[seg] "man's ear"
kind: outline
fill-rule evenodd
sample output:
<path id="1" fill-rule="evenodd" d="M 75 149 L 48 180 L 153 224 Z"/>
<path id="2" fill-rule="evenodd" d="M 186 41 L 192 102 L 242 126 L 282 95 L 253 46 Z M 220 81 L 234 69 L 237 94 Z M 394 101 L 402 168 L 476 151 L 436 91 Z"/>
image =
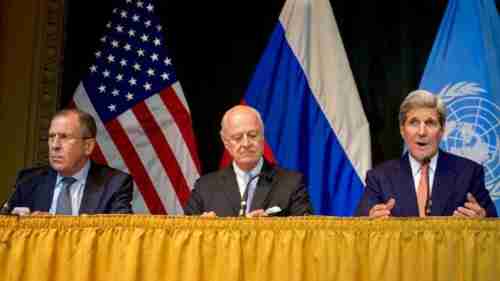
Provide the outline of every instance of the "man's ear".
<path id="1" fill-rule="evenodd" d="M 92 153 L 95 147 L 96 143 L 96 139 L 95 138 L 85 139 L 85 154 L 88 156 L 90 156 Z"/>

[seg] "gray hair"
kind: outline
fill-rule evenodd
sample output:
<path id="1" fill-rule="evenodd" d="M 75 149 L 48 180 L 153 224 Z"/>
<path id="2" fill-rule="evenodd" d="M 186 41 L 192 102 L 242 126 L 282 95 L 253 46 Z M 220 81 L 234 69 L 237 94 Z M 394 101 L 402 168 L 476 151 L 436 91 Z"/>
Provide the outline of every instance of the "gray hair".
<path id="1" fill-rule="evenodd" d="M 416 90 L 408 94 L 408 95 L 401 104 L 399 114 L 399 122 L 400 126 L 403 125 L 406 120 L 407 114 L 412 110 L 421 108 L 425 108 L 436 109 L 438 116 L 439 122 L 442 128 L 444 128 L 446 120 L 447 112 L 446 107 L 443 101 L 436 95 L 424 90 Z"/>
<path id="2" fill-rule="evenodd" d="M 80 132 L 83 138 L 96 138 L 97 130 L 97 128 L 95 120 L 93 116 L 86 112 L 75 108 L 71 108 L 73 109 L 64 109 L 59 111 L 53 116 L 52 120 L 53 120 L 57 117 L 64 116 L 68 116 L 72 114 L 76 114 L 78 117 L 80 125 Z"/>

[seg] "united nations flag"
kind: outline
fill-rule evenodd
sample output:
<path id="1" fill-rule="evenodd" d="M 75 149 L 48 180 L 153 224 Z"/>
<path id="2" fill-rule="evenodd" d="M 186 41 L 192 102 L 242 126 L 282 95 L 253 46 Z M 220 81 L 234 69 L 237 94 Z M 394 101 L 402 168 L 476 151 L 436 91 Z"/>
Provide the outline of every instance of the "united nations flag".
<path id="1" fill-rule="evenodd" d="M 500 101 L 500 18 L 494 0 L 450 0 L 448 5 L 424 73 L 421 81 L 420 88 L 436 93 L 446 102 L 448 111 L 446 129 L 440 148 L 471 159 L 483 165 L 485 170 L 485 184 L 495 202 L 498 214 L 500 211 Z"/>

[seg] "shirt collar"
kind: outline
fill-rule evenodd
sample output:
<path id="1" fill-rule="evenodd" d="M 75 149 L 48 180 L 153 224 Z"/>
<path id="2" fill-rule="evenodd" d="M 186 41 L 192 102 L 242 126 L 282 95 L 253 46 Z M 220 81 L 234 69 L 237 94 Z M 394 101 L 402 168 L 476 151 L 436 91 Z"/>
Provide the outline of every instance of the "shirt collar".
<path id="1" fill-rule="evenodd" d="M 88 173 L 90 169 L 90 162 L 88 159 L 87 161 L 83 168 L 81 169 L 76 173 L 70 176 L 76 179 L 76 181 L 82 182 L 83 181 L 87 178 Z M 57 176 L 57 180 L 56 184 L 59 184 L 60 182 L 64 177 L 58 173 Z"/>
<path id="2" fill-rule="evenodd" d="M 420 173 L 421 168 L 421 164 L 416 159 L 412 157 L 411 153 L 408 152 L 409 158 L 409 160 L 413 176 L 414 176 L 419 173 Z M 432 157 L 429 163 L 429 167 L 430 171 L 435 171 L 437 165 L 437 161 L 439 154 L 439 149 L 436 154 Z"/>
<path id="3" fill-rule="evenodd" d="M 254 168 L 248 172 L 246 172 L 239 168 L 234 161 L 232 163 L 233 169 L 238 177 L 240 177 L 244 178 L 245 174 L 250 173 L 250 175 L 254 176 L 259 174 L 261 172 L 263 165 L 263 158 L 261 157 Z"/>

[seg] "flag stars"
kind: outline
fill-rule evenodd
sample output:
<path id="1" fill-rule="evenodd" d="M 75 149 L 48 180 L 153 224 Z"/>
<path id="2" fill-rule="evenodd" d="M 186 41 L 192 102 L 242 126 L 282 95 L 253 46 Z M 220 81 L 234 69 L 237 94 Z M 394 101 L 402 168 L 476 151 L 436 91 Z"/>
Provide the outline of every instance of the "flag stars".
<path id="1" fill-rule="evenodd" d="M 111 55 L 108 55 L 107 59 L 109 63 L 111 63 L 115 61 L 115 57 L 114 56 L 110 54 Z"/>
<path id="2" fill-rule="evenodd" d="M 146 91 L 150 91 L 151 90 L 151 86 L 152 86 L 150 83 L 146 82 L 143 86 Z"/>
<path id="3" fill-rule="evenodd" d="M 131 49 L 131 45 L 127 43 L 124 47 L 124 48 L 126 51 L 130 51 Z"/>
<path id="4" fill-rule="evenodd" d="M 104 93 L 106 89 L 106 86 L 102 85 L 101 84 L 98 88 L 98 89 L 100 93 Z"/>
<path id="5" fill-rule="evenodd" d="M 109 77 L 110 73 L 107 69 L 105 71 L 104 70 L 102 74 L 105 78 Z"/>
<path id="6" fill-rule="evenodd" d="M 106 25 L 106 29 L 107 27 L 108 29 L 112 27 L 112 23 L 110 22 L 109 21 Z"/>
<path id="7" fill-rule="evenodd" d="M 112 13 L 115 13 L 113 14 L 117 13 L 117 8 L 114 8 L 112 11 Z"/>
<path id="8" fill-rule="evenodd" d="M 97 66 L 96 65 L 92 65 L 91 67 L 90 65 L 90 71 L 93 73 L 97 71 Z"/>
<path id="9" fill-rule="evenodd" d="M 154 6 L 151 4 L 147 4 L 149 5 L 145 8 L 150 12 L 152 12 L 154 10 Z"/>
<path id="10" fill-rule="evenodd" d="M 134 14 L 132 18 L 132 19 L 134 22 L 138 22 L 140 20 L 140 16 L 136 14 Z"/>
<path id="11" fill-rule="evenodd" d="M 133 66 L 133 67 L 136 71 L 140 71 L 141 69 L 141 65 L 137 63 L 136 62 Z"/>
<path id="12" fill-rule="evenodd" d="M 147 27 L 150 27 L 151 26 L 151 22 L 152 21 L 148 20 L 143 24 Z"/>
<path id="13" fill-rule="evenodd" d="M 168 80 L 169 79 L 169 75 L 167 73 L 163 73 L 162 72 L 161 77 L 163 80 Z"/>
<path id="14" fill-rule="evenodd" d="M 161 43 L 161 41 L 157 38 L 154 39 L 154 44 L 155 46 L 159 46 Z"/>
<path id="15" fill-rule="evenodd" d="M 119 90 L 115 89 L 112 91 L 112 95 L 114 96 L 118 96 L 119 94 Z"/>
<path id="16" fill-rule="evenodd" d="M 122 67 L 125 67 L 127 64 L 127 60 L 123 59 L 121 59 L 120 62 L 119 62 Z"/>
<path id="17" fill-rule="evenodd" d="M 123 79 L 123 75 L 122 74 L 118 74 L 116 77 L 117 82 L 118 81 L 122 81 Z"/>
<path id="18" fill-rule="evenodd" d="M 119 47 L 119 42 L 117 40 L 113 40 L 111 44 L 113 48 L 115 48 Z"/>
<path id="19" fill-rule="evenodd" d="M 134 97 L 134 95 L 132 93 L 128 92 L 126 96 L 126 99 L 129 101 L 133 99 Z"/>
<path id="20" fill-rule="evenodd" d="M 128 32 L 129 37 L 135 37 L 136 33 L 136 31 L 132 29 L 131 28 Z"/>
<path id="21" fill-rule="evenodd" d="M 156 28 L 159 33 L 162 29 L 162 26 L 161 25 L 157 25 Z"/>
<path id="22" fill-rule="evenodd" d="M 116 111 L 116 105 L 112 104 L 108 106 L 108 109 L 112 112 Z"/>
<path id="23" fill-rule="evenodd" d="M 102 53 L 100 52 L 102 51 L 97 51 L 95 54 L 96 58 L 100 58 Z"/>
<path id="24" fill-rule="evenodd" d="M 144 56 L 144 50 L 142 49 L 141 49 L 137 50 L 138 57 L 139 56 L 141 57 Z"/>
<path id="25" fill-rule="evenodd" d="M 171 59 L 167 57 L 168 58 L 165 58 L 164 62 L 166 66 L 168 66 L 172 64 L 171 61 Z"/>
<path id="26" fill-rule="evenodd" d="M 126 0 L 126 3 L 132 3 L 132 0 Z"/>
<path id="27" fill-rule="evenodd" d="M 135 79 L 132 77 L 128 82 L 131 86 L 135 86 L 137 83 L 136 79 Z"/>
<path id="28" fill-rule="evenodd" d="M 143 42 L 147 42 L 149 39 L 149 37 L 145 34 L 144 33 L 141 37 L 141 39 Z"/>
<path id="29" fill-rule="evenodd" d="M 158 59 L 158 54 L 154 53 L 150 56 L 150 57 L 152 61 L 157 61 Z"/>
<path id="30" fill-rule="evenodd" d="M 108 37 L 104 36 L 100 38 L 100 41 L 104 43 L 106 42 L 107 38 Z"/>
<path id="31" fill-rule="evenodd" d="M 138 8 L 143 8 L 144 7 L 144 3 L 142 1 L 138 1 L 136 4 Z"/>
<path id="32" fill-rule="evenodd" d="M 122 33 L 123 31 L 123 26 L 119 25 L 118 24 L 115 28 L 117 32 Z"/>
<path id="33" fill-rule="evenodd" d="M 154 76 L 155 75 L 155 71 L 153 69 L 149 68 L 147 71 L 147 74 L 150 76 Z"/>
<path id="34" fill-rule="evenodd" d="M 127 12 L 124 10 L 122 10 L 120 14 L 121 18 L 127 18 Z"/>

